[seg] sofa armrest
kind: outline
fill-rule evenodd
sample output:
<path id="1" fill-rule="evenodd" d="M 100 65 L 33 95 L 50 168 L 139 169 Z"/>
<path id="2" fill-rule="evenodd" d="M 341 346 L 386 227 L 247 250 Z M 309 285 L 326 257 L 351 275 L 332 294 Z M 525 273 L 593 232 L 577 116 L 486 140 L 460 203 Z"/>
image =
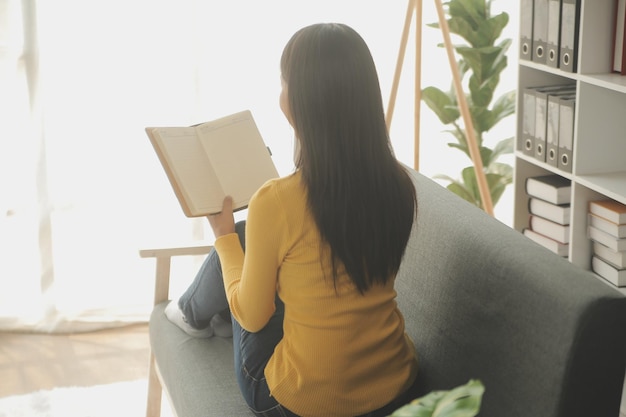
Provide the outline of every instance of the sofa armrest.
<path id="1" fill-rule="evenodd" d="M 188 256 L 208 254 L 213 246 L 206 242 L 197 242 L 189 245 L 181 246 L 155 247 L 142 249 L 138 252 L 141 258 L 156 258 L 156 264 L 155 288 L 154 297 L 154 306 L 168 299 L 169 295 L 170 270 L 171 262 L 171 258 L 175 256 Z"/>
<path id="2" fill-rule="evenodd" d="M 177 256 L 191 256 L 208 254 L 213 246 L 205 242 L 193 242 L 195 243 L 183 246 L 152 247 L 139 250 L 139 254 L 141 258 L 156 258 L 156 264 L 155 289 L 154 296 L 154 306 L 155 306 L 169 299 L 170 270 L 172 257 Z M 161 413 L 161 408 L 162 386 L 155 360 L 154 354 L 151 347 L 149 366 L 148 389 L 146 417 L 158 417 Z"/>

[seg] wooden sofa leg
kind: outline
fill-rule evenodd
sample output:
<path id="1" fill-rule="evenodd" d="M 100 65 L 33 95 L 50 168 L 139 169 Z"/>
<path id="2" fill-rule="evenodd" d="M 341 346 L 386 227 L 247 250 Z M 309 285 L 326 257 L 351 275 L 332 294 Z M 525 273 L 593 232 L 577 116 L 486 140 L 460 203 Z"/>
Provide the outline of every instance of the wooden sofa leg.
<path id="1" fill-rule="evenodd" d="M 151 352 L 150 357 L 148 383 L 148 387 L 147 406 L 146 417 L 160 417 L 161 413 L 162 388 L 157 373 L 155 359 L 153 354 Z"/>

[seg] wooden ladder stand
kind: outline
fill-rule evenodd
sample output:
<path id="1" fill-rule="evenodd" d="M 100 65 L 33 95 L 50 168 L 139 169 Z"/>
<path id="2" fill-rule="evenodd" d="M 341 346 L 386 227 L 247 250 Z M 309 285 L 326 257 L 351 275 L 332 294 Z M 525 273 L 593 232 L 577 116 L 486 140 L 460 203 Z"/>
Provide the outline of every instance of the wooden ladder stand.
<path id="1" fill-rule="evenodd" d="M 441 0 L 434 0 L 437 9 L 439 25 L 442 31 L 459 107 L 463 118 L 470 155 L 473 162 L 483 208 L 489 215 L 493 216 L 493 205 L 480 154 L 476 140 L 473 124 L 466 99 L 462 88 L 461 79 L 450 37 L 450 33 Z M 420 121 L 421 83 L 421 53 L 422 39 L 421 35 L 422 25 L 422 0 L 408 0 L 408 4 L 396 67 L 386 117 L 387 128 L 390 130 L 402 67 L 406 50 L 413 13 L 415 12 L 416 34 L 415 95 L 414 134 L 414 168 L 419 171 Z"/>

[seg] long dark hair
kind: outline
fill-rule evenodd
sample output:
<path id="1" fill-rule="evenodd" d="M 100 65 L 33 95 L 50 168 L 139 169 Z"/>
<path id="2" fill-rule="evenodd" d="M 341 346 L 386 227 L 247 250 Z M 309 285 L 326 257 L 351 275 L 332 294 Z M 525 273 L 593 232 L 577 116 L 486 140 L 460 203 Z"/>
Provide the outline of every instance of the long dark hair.
<path id="1" fill-rule="evenodd" d="M 397 273 L 403 256 L 417 208 L 415 190 L 409 175 L 394 156 L 386 127 L 378 77 L 373 59 L 365 42 L 357 32 L 343 24 L 325 23 L 308 26 L 295 33 L 285 47 L 281 60 L 282 76 L 287 85 L 288 103 L 294 131 L 301 148 L 296 164 L 301 171 L 308 194 L 308 204 L 324 241 L 330 245 L 333 276 L 335 280 L 340 261 L 352 280 L 362 294 L 374 283 L 384 284 Z"/>

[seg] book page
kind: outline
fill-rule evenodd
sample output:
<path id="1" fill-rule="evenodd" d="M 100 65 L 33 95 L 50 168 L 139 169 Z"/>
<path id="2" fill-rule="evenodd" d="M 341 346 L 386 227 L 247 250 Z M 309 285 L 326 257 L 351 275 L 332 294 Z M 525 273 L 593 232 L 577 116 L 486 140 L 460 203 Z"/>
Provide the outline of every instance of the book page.
<path id="1" fill-rule="evenodd" d="M 209 158 L 225 194 L 233 197 L 233 208 L 239 208 L 247 206 L 250 198 L 268 179 L 279 177 L 271 156 L 249 111 L 244 111 L 218 120 L 197 126 L 200 141 Z"/>
<path id="2" fill-rule="evenodd" d="M 167 162 L 164 167 L 186 215 L 191 217 L 204 215 L 221 211 L 225 195 L 222 189 L 198 139 L 195 128 L 189 127 L 177 128 L 171 127 L 153 128 L 153 136 L 161 150 L 159 157 L 163 157 Z"/>

